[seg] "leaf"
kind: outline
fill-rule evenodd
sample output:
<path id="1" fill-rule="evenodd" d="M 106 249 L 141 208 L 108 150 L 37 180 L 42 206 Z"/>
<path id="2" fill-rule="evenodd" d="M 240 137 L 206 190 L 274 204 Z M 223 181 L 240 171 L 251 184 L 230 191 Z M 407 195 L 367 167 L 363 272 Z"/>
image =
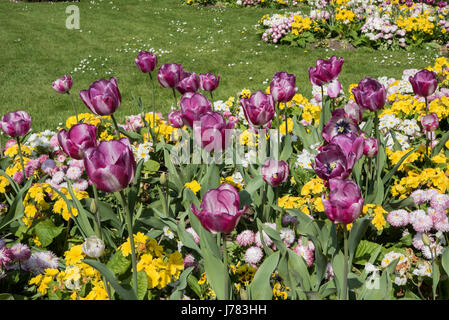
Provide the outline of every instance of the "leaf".
<path id="1" fill-rule="evenodd" d="M 386 186 L 388 185 L 391 179 L 396 172 L 404 161 L 406 160 L 409 155 L 413 153 L 417 150 L 419 146 L 418 146 L 404 155 L 394 167 L 385 175 L 382 179 L 383 184 Z"/>
<path id="2" fill-rule="evenodd" d="M 49 218 L 47 219 L 39 222 L 35 225 L 34 230 L 42 245 L 42 247 L 46 247 L 51 244 L 56 237 L 61 233 L 64 228 L 64 224 L 58 227 L 54 225 L 53 221 Z"/>
<path id="3" fill-rule="evenodd" d="M 145 271 L 141 271 L 137 272 L 137 294 L 138 300 L 143 300 L 148 290 L 148 277 Z M 132 277 L 131 283 L 133 286 L 133 281 L 134 277 Z"/>
<path id="4" fill-rule="evenodd" d="M 434 156 L 438 155 L 443 148 L 446 142 L 448 141 L 449 137 L 449 131 L 447 131 L 442 137 L 437 145 L 432 150 L 432 156 Z"/>
<path id="5" fill-rule="evenodd" d="M 99 271 L 106 279 L 111 285 L 120 297 L 121 297 L 125 300 L 138 300 L 138 299 L 132 287 L 128 284 L 120 284 L 110 269 L 105 265 L 98 261 L 90 259 L 84 259 L 83 262 L 93 267 Z"/>
<path id="6" fill-rule="evenodd" d="M 443 269 L 449 277 L 449 250 L 447 246 L 444 250 L 442 255 L 441 262 Z"/>
<path id="7" fill-rule="evenodd" d="M 273 296 L 272 293 L 272 289 L 270 283 L 271 276 L 278 264 L 280 255 L 279 250 L 264 259 L 264 261 L 255 274 L 253 280 L 248 288 L 249 293 L 251 299 L 256 300 L 271 300 Z"/>
<path id="8" fill-rule="evenodd" d="M 355 253 L 358 245 L 360 241 L 364 235 L 368 227 L 370 222 L 370 218 L 367 216 L 360 219 L 357 219 L 354 223 L 351 229 L 348 240 L 349 261 L 349 265 L 351 265 Z"/>
<path id="9" fill-rule="evenodd" d="M 280 160 L 288 161 L 291 155 L 293 150 L 292 147 L 291 134 L 290 136 L 289 134 L 284 137 L 284 143 L 282 151 L 280 155 Z"/>
<path id="10" fill-rule="evenodd" d="M 439 281 L 440 281 L 440 272 L 438 264 L 435 259 L 434 261 L 433 259 L 432 266 L 432 289 L 433 297 L 435 297 Z"/>
<path id="11" fill-rule="evenodd" d="M 334 278 L 338 294 L 340 298 L 340 300 L 343 296 L 344 278 L 344 267 L 345 263 L 344 254 L 340 250 L 334 257 L 332 261 L 332 265 L 335 277 Z"/>
<path id="12" fill-rule="evenodd" d="M 178 284 L 175 289 L 170 296 L 170 300 L 181 300 L 183 296 L 182 297 L 182 292 L 186 289 L 188 281 L 189 280 L 187 280 L 194 268 L 193 266 L 184 270 L 181 274 L 178 280 Z"/>
<path id="13" fill-rule="evenodd" d="M 377 244 L 377 243 L 365 240 L 361 240 L 357 248 L 353 258 L 353 263 L 361 265 L 365 265 L 373 255 L 376 251 L 380 249 L 381 245 Z"/>
<path id="14" fill-rule="evenodd" d="M 115 275 L 120 276 L 126 273 L 131 265 L 131 260 L 125 257 L 124 257 L 121 250 L 117 250 L 116 252 L 109 261 L 108 261 L 106 266 L 112 271 Z"/>
<path id="15" fill-rule="evenodd" d="M 19 219 L 23 216 L 24 212 L 23 197 L 30 187 L 33 181 L 34 180 L 30 179 L 28 181 L 22 189 L 20 189 L 13 201 L 8 211 L 8 212 L 1 221 L 0 224 L 0 230 L 11 223 L 12 222 Z"/>
<path id="16" fill-rule="evenodd" d="M 143 168 L 145 172 L 152 174 L 157 172 L 160 168 L 160 163 L 151 159 L 148 160 L 143 163 Z"/>

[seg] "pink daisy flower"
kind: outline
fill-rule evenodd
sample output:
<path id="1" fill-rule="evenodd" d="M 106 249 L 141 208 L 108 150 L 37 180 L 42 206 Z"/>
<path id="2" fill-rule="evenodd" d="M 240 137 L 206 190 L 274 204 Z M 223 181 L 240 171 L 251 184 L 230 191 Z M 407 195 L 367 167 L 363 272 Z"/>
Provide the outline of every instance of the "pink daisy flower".
<path id="1" fill-rule="evenodd" d="M 6 248 L 6 246 L 4 246 L 0 248 L 0 266 L 6 267 L 5 266 L 12 261 L 13 257 L 12 253 L 10 249 Z"/>
<path id="2" fill-rule="evenodd" d="M 256 264 L 260 262 L 263 256 L 263 251 L 259 247 L 253 246 L 246 250 L 244 257 L 245 262 L 249 264 Z"/>
<path id="3" fill-rule="evenodd" d="M 81 169 L 79 167 L 73 166 L 68 168 L 66 174 L 68 179 L 69 178 L 71 180 L 77 180 L 81 177 L 82 173 Z"/>
<path id="4" fill-rule="evenodd" d="M 255 239 L 255 236 L 253 231 L 249 230 L 245 230 L 238 234 L 236 238 L 237 243 L 241 246 L 249 246 L 253 244 Z"/>
<path id="5" fill-rule="evenodd" d="M 269 236 L 263 231 L 262 234 L 265 245 L 269 247 L 270 246 L 274 243 L 273 242 Z M 260 237 L 260 232 L 258 231 L 255 235 L 255 243 L 257 247 L 262 248 L 263 246 Z M 276 224 L 274 223 L 264 223 L 264 225 L 268 226 L 276 230 Z"/>
<path id="6" fill-rule="evenodd" d="M 424 233 L 419 232 L 415 234 L 412 241 L 413 246 L 417 249 L 420 250 L 425 246 L 422 239 L 422 234 Z"/>
<path id="7" fill-rule="evenodd" d="M 196 268 L 197 267 L 197 263 L 193 255 L 189 253 L 189 254 L 186 255 L 184 259 L 184 268 L 188 268 L 192 266 Z"/>
<path id="8" fill-rule="evenodd" d="M 314 260 L 314 251 L 309 248 L 310 247 L 305 246 L 297 245 L 294 249 L 293 251 L 305 259 L 307 266 L 309 267 L 313 264 Z"/>
<path id="9" fill-rule="evenodd" d="M 433 222 L 431 217 L 426 214 L 423 210 L 416 210 L 412 220 L 411 223 L 415 231 L 420 232 L 424 232 L 429 231 L 431 230 L 433 226 Z"/>
<path id="10" fill-rule="evenodd" d="M 441 210 L 445 210 L 449 208 L 449 195 L 445 194 L 441 194 L 437 193 L 439 194 L 434 194 L 430 200 L 430 203 L 433 208 Z"/>
<path id="11" fill-rule="evenodd" d="M 12 258 L 17 262 L 23 262 L 29 259 L 31 255 L 31 252 L 29 247 L 25 244 L 19 243 L 15 243 L 10 249 L 12 254 Z"/>
<path id="12" fill-rule="evenodd" d="M 422 204 L 426 202 L 426 191 L 422 190 L 423 189 L 418 189 L 411 193 L 410 197 L 414 200 L 414 202 L 418 205 Z"/>
<path id="13" fill-rule="evenodd" d="M 395 227 L 403 227 L 409 224 L 409 214 L 406 210 L 402 209 L 398 209 L 400 210 L 395 210 L 390 212 L 387 216 L 387 220 L 389 224 Z"/>

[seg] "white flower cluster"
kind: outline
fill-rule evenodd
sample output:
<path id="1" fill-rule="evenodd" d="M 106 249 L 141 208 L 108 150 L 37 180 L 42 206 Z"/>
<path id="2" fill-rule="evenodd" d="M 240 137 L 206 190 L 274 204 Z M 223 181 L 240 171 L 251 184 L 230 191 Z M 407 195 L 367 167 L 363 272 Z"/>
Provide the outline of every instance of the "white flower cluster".
<path id="1" fill-rule="evenodd" d="M 153 146 L 152 142 L 148 141 L 141 144 L 139 144 L 136 148 L 133 144 L 132 146 L 132 150 L 136 158 L 136 162 L 138 162 L 142 159 L 144 159 L 144 162 L 148 161 L 150 158 L 150 152 L 154 151 L 153 150 Z"/>
<path id="2" fill-rule="evenodd" d="M 30 147 L 34 150 L 39 149 L 39 153 L 45 153 L 50 151 L 54 151 L 51 146 L 50 141 L 53 136 L 57 133 L 49 130 L 45 130 L 45 131 L 37 133 L 34 133 L 29 136 L 25 144 L 26 145 Z"/>

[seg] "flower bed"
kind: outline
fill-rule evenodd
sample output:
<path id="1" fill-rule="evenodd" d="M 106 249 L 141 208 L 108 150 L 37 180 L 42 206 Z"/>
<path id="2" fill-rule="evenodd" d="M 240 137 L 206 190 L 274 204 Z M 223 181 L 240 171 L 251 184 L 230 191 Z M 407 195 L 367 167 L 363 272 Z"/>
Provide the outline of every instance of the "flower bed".
<path id="1" fill-rule="evenodd" d="M 161 65 L 156 74 L 157 56 L 142 51 L 135 60 L 139 71 L 150 78 L 152 90 L 163 90 L 172 95 L 176 108 L 166 116 L 145 110 L 118 123 L 114 116 L 121 103 L 119 83 L 115 78 L 97 80 L 80 93 L 81 100 L 90 112 L 77 112 L 55 131 L 31 132 L 32 119 L 24 110 L 3 115 L 1 130 L 10 137 L 2 151 L 0 178 L 0 249 L 1 291 L 12 298 L 93 300 L 116 299 L 306 299 L 313 297 L 327 299 L 383 299 L 406 298 L 418 299 L 445 298 L 449 258 L 447 247 L 449 166 L 448 120 L 449 112 L 449 60 L 440 57 L 426 70 L 405 70 L 402 79 L 366 78 L 344 90 L 338 80 L 339 73 L 344 72 L 344 59 L 333 56 L 309 68 L 309 78 L 314 87 L 311 98 L 297 92 L 295 75 L 280 71 L 274 75 L 269 87 L 253 93 L 245 89 L 225 101 L 214 101 L 214 92 L 219 89 L 220 75 L 189 73 L 176 63 Z M 66 76 L 53 82 L 55 92 L 71 95 L 72 79 Z M 357 284 L 348 287 L 348 277 L 358 279 Z M 228 158 L 222 152 L 236 149 Z"/>
<path id="2" fill-rule="evenodd" d="M 264 7 L 275 8 L 280 8 L 293 7 L 298 5 L 301 0 L 297 1 L 293 0 L 225 0 L 221 1 L 213 0 L 183 0 L 184 3 L 188 5 L 200 5 L 204 6 L 211 5 L 219 5 L 235 7 L 259 7 L 266 8 Z"/>
<path id="3" fill-rule="evenodd" d="M 420 47 L 430 43 L 446 46 L 449 41 L 447 33 L 449 26 L 448 16 L 449 10 L 446 2 L 442 1 L 429 4 L 397 1 L 333 0 L 329 2 L 321 1 L 309 1 L 310 10 L 282 13 L 264 16 L 259 20 L 257 29 L 262 36 L 262 40 L 269 43 L 288 44 L 294 46 L 304 47 L 311 44 L 320 45 L 325 45 L 329 39 L 343 40 L 349 42 L 356 47 L 363 46 L 378 49 L 394 49 Z"/>

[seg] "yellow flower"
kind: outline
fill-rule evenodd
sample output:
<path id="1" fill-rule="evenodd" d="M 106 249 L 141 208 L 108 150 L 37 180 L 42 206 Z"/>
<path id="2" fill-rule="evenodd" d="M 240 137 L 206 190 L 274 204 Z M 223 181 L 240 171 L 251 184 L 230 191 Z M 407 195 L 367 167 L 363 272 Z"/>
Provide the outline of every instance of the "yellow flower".
<path id="1" fill-rule="evenodd" d="M 201 188 L 201 185 L 195 180 L 192 181 L 187 183 L 186 182 L 184 186 L 189 189 L 193 191 L 195 195 L 196 193 L 197 195 L 198 190 L 199 192 Z"/>
<path id="2" fill-rule="evenodd" d="M 83 258 L 84 260 L 85 255 L 82 250 L 82 245 L 80 244 L 81 245 L 76 245 L 71 247 L 69 250 L 64 253 L 64 255 L 66 262 L 67 265 L 72 265 L 81 262 Z"/>

